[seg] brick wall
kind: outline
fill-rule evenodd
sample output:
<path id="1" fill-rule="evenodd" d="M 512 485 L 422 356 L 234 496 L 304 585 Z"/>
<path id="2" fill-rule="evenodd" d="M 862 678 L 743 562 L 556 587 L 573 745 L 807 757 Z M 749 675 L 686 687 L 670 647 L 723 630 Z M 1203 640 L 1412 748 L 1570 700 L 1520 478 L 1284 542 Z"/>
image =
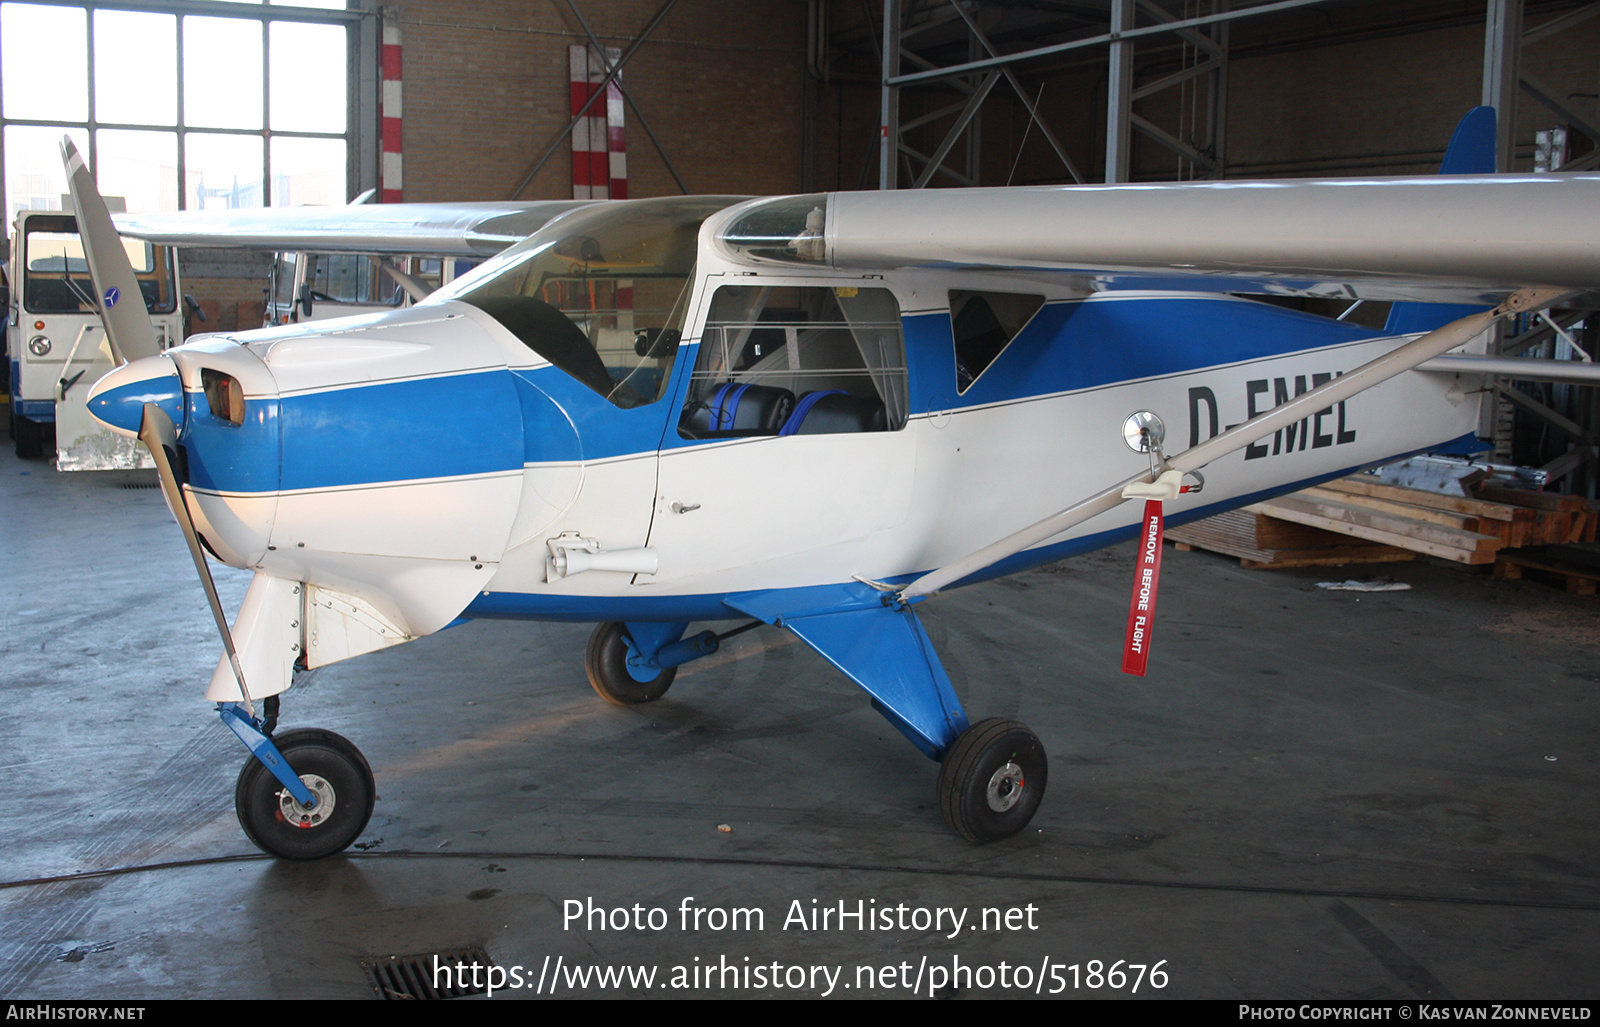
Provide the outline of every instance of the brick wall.
<path id="1" fill-rule="evenodd" d="M 586 41 L 582 28 L 561 0 L 397 0 L 384 6 L 396 15 L 403 34 L 404 200 L 418 202 L 507 199 L 569 121 L 568 46 Z M 806 46 L 804 0 L 680 0 L 624 69 L 623 82 L 691 192 L 759 195 L 796 192 L 800 183 L 801 106 Z M 267 283 L 224 268 L 198 267 L 184 282 L 213 320 L 190 326 L 193 331 L 245 329 Z M 660 0 L 577 0 L 601 43 L 626 51 L 660 7 Z M 630 107 L 626 115 L 630 196 L 677 195 L 677 185 Z M 571 198 L 570 143 L 563 139 L 520 198 Z"/>
<path id="2" fill-rule="evenodd" d="M 568 46 L 586 38 L 565 4 L 554 0 L 475 2 L 459 0 L 399 0 L 386 6 L 398 15 L 404 42 L 405 197 L 406 201 L 506 199 L 569 121 Z M 622 80 L 692 193 L 793 193 L 799 186 L 801 94 L 805 59 L 805 4 L 799 0 L 756 3 L 739 0 L 680 0 L 625 68 Z M 602 42 L 626 51 L 660 6 L 659 0 L 580 0 L 579 7 Z M 676 194 L 678 188 L 630 109 L 627 127 L 630 194 L 636 197 Z M 563 140 L 521 197 L 571 197 L 570 145 Z"/>

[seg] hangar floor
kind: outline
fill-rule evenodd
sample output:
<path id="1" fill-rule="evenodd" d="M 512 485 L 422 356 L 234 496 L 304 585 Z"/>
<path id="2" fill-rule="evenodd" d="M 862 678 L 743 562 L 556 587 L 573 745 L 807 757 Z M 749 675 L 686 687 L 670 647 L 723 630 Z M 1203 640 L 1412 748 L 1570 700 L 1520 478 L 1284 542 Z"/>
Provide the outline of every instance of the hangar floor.
<path id="1" fill-rule="evenodd" d="M 939 598 L 924 606 L 925 621 L 972 716 L 1016 716 L 1042 736 L 1053 760 L 1047 798 L 1029 831 L 1003 843 L 973 848 L 944 831 L 933 802 L 935 770 L 821 659 L 777 630 L 757 629 L 682 672 L 669 695 L 645 708 L 610 708 L 586 687 L 581 662 L 588 626 L 480 622 L 315 673 L 285 697 L 284 724 L 329 727 L 357 741 L 375 767 L 380 801 L 359 850 L 316 864 L 286 864 L 257 855 L 235 822 L 231 790 L 245 752 L 199 698 L 219 649 L 180 538 L 154 489 L 122 489 L 130 475 L 67 475 L 4 455 L 0 464 L 7 560 L 0 609 L 6 664 L 0 695 L 0 996 L 16 998 L 370 997 L 360 960 L 482 946 L 500 968 L 523 967 L 529 997 L 542 968 L 564 996 L 640 993 L 572 976 L 591 967 L 656 967 L 654 995 L 822 994 L 856 996 L 919 993 L 1110 995 L 1096 967 L 1162 964 L 1163 989 L 1145 971 L 1139 997 L 1593 998 L 1600 937 L 1600 717 L 1600 602 L 1422 563 L 1381 567 L 1414 591 L 1363 595 L 1316 590 L 1315 581 L 1363 575 L 1362 569 L 1250 572 L 1221 557 L 1168 551 L 1150 676 L 1129 679 L 1117 670 L 1133 553 L 1127 546 Z M 815 908 L 892 910 L 888 929 L 805 930 L 788 917 Z M 661 913 L 665 928 L 564 924 L 568 900 Z M 762 929 L 714 930 L 712 912 L 685 930 L 681 910 L 761 909 Z M 917 924 L 917 909 L 963 911 L 960 930 Z M 219 587 L 233 609 L 247 575 L 223 569 Z"/>

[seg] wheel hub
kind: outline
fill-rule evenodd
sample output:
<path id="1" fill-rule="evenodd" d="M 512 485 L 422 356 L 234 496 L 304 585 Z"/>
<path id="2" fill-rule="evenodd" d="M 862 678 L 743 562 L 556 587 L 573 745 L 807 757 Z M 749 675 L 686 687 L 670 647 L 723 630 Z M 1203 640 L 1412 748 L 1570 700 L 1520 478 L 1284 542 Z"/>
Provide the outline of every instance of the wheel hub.
<path id="1" fill-rule="evenodd" d="M 992 774 L 986 788 L 986 797 L 989 808 L 996 813 L 1004 812 L 1012 808 L 1022 797 L 1025 786 L 1025 781 L 1022 768 L 1013 762 L 1008 762 Z"/>
<path id="2" fill-rule="evenodd" d="M 314 828 L 327 821 L 334 811 L 336 802 L 334 789 L 327 780 L 315 774 L 302 774 L 299 779 L 312 793 L 316 800 L 316 808 L 308 808 L 300 804 L 286 788 L 277 793 L 279 804 L 279 816 L 291 826 L 308 829 Z"/>

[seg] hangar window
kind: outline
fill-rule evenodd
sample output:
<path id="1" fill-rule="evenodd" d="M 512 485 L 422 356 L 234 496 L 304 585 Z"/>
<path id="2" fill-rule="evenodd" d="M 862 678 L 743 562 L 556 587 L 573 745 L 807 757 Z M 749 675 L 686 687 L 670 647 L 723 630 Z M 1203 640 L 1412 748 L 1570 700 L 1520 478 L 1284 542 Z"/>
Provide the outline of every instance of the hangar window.
<path id="1" fill-rule="evenodd" d="M 94 171 L 99 189 L 134 212 L 347 202 L 353 192 L 351 171 L 358 144 L 376 150 L 368 124 L 376 125 L 376 111 L 357 117 L 356 69 L 375 61 L 377 19 L 338 0 L 302 0 L 289 9 L 279 5 L 158 0 L 55 0 L 48 4 L 0 2 L 0 139 L 3 143 L 7 225 L 20 209 L 59 210 L 67 190 L 57 147 L 62 134 L 69 135 Z"/>
<path id="2" fill-rule="evenodd" d="M 985 291 L 952 290 L 949 295 L 955 349 L 958 392 L 964 394 L 1043 306 L 1044 296 Z"/>
<path id="3" fill-rule="evenodd" d="M 706 439 L 899 430 L 906 423 L 907 383 L 904 342 L 897 301 L 888 289 L 846 287 L 723 286 L 714 295 L 679 428 L 682 438 Z"/>

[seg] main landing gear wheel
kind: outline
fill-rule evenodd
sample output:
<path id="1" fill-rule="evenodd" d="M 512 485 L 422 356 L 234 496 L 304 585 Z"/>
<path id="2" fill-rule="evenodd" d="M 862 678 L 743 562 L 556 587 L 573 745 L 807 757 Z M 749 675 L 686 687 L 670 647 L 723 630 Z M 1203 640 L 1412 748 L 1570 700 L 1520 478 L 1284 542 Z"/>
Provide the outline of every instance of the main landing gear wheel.
<path id="1" fill-rule="evenodd" d="M 44 429 L 41 424 L 13 413 L 10 422 L 10 433 L 12 437 L 16 454 L 20 459 L 40 459 L 44 454 Z"/>
<path id="2" fill-rule="evenodd" d="M 1025 828 L 1037 810 L 1047 783 L 1048 770 L 1045 752 L 1038 738 L 1023 723 L 994 717 L 971 726 L 957 738 L 944 757 L 939 773 L 937 790 L 941 814 L 951 830 L 970 842 L 983 843 L 1006 838 Z"/>
<path id="3" fill-rule="evenodd" d="M 668 690 L 676 674 L 676 668 L 659 670 L 651 680 L 641 682 L 630 672 L 627 662 L 629 643 L 625 625 L 620 622 L 605 622 L 596 627 L 588 643 L 585 658 L 585 666 L 589 683 L 600 696 L 615 705 L 637 705 L 657 699 Z"/>
<path id="4" fill-rule="evenodd" d="M 236 787 L 236 811 L 241 825 L 251 841 L 268 854 L 290 860 L 314 860 L 340 852 L 355 841 L 367 825 L 374 806 L 375 786 L 369 763 L 354 745 L 338 734 L 321 729 L 303 728 L 283 732 L 272 738 L 282 755 L 318 800 L 314 810 L 300 805 L 264 764 L 252 756 L 241 770 Z"/>

